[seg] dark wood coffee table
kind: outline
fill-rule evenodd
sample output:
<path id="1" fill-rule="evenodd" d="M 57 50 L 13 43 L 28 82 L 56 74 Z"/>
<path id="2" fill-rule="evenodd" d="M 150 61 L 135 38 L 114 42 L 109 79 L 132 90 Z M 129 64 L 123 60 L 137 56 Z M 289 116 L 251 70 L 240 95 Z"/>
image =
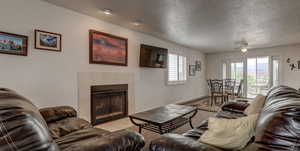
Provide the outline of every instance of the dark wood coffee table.
<path id="1" fill-rule="evenodd" d="M 143 128 L 144 129 L 149 130 L 156 133 L 163 134 L 168 133 L 188 123 L 190 124 L 191 128 L 193 128 L 192 122 L 192 118 L 197 114 L 197 108 L 195 107 L 180 105 L 171 104 L 169 105 L 157 108 L 147 111 L 134 114 L 129 116 L 130 119 L 133 124 L 139 127 L 139 133 L 141 133 Z"/>

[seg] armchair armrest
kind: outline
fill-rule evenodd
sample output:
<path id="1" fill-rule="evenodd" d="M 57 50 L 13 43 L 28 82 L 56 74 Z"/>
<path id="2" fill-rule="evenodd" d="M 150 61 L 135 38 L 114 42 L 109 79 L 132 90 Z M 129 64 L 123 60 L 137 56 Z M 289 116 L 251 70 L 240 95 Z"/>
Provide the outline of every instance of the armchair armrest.
<path id="1" fill-rule="evenodd" d="M 155 140 L 151 142 L 150 147 L 150 151 L 223 151 L 219 149 L 210 145 L 204 144 L 196 140 L 177 134 L 166 134 Z"/>
<path id="2" fill-rule="evenodd" d="M 51 107 L 43 108 L 39 110 L 41 114 L 47 123 L 54 122 L 65 118 L 72 117 L 77 117 L 77 113 L 75 109 L 69 106 L 59 106 L 57 107 Z"/>

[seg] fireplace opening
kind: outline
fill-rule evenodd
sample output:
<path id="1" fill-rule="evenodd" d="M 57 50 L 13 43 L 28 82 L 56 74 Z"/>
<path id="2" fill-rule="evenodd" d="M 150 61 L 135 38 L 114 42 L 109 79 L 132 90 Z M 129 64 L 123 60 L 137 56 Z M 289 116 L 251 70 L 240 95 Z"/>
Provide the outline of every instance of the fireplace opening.
<path id="1" fill-rule="evenodd" d="M 103 85 L 91 86 L 91 121 L 92 125 L 95 125 L 109 121 L 119 119 L 128 116 L 128 85 L 126 84 L 121 84 L 119 85 Z"/>

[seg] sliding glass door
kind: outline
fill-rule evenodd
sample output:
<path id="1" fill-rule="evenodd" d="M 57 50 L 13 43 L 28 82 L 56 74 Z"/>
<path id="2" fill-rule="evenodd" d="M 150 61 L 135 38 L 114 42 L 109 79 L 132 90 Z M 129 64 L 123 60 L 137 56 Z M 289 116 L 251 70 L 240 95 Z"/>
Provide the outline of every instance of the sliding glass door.
<path id="1" fill-rule="evenodd" d="M 230 79 L 235 79 L 236 81 L 236 82 L 237 87 L 240 83 L 242 79 L 243 81 L 244 77 L 244 63 L 242 62 L 232 62 L 231 65 L 231 72 Z"/>
<path id="2" fill-rule="evenodd" d="M 280 66 L 278 57 L 273 57 L 267 56 L 265 57 L 251 57 L 243 59 L 237 60 L 228 60 L 225 64 L 224 62 L 222 66 L 223 70 L 223 79 L 228 78 L 237 80 L 236 81 L 236 85 L 238 86 L 239 85 L 241 80 L 244 80 L 242 91 L 244 92 L 243 96 L 250 98 L 254 98 L 257 94 L 266 94 L 269 89 L 273 86 L 275 86 L 279 84 L 279 70 Z"/>
<path id="3" fill-rule="evenodd" d="M 272 78 L 273 82 L 272 81 L 273 86 L 275 86 L 279 85 L 279 59 L 277 57 L 273 57 L 272 60 L 272 76 L 273 74 Z"/>
<path id="4" fill-rule="evenodd" d="M 247 96 L 248 98 L 252 98 L 254 97 L 258 94 L 266 94 L 268 90 L 270 87 L 270 76 L 271 78 L 270 69 L 269 71 L 270 64 L 269 57 L 259 57 L 257 58 L 248 58 L 247 61 Z"/>

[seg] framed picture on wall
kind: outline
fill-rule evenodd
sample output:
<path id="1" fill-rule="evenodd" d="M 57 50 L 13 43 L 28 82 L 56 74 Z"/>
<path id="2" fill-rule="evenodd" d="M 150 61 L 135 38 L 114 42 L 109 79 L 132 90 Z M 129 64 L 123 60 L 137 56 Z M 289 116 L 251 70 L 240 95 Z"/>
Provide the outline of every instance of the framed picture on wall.
<path id="1" fill-rule="evenodd" d="M 0 53 L 15 55 L 27 56 L 28 48 L 28 37 L 24 35 L 19 35 L 10 33 L 2 32 L 0 30 Z"/>
<path id="2" fill-rule="evenodd" d="M 195 61 L 195 67 L 196 65 L 195 69 L 196 67 L 196 71 L 201 71 L 201 62 L 202 61 L 199 60 Z"/>
<path id="3" fill-rule="evenodd" d="M 189 65 L 189 76 L 196 76 L 196 66 L 194 65 Z"/>
<path id="4" fill-rule="evenodd" d="M 93 64 L 103 64 L 114 65 L 127 66 L 128 45 L 128 39 L 106 33 L 101 32 L 93 30 L 90 30 L 89 35 L 90 33 L 90 63 Z"/>
<path id="5" fill-rule="evenodd" d="M 62 35 L 57 33 L 47 32 L 48 31 L 35 30 L 35 49 L 46 50 L 50 51 L 54 51 L 61 52 L 62 50 Z"/>

